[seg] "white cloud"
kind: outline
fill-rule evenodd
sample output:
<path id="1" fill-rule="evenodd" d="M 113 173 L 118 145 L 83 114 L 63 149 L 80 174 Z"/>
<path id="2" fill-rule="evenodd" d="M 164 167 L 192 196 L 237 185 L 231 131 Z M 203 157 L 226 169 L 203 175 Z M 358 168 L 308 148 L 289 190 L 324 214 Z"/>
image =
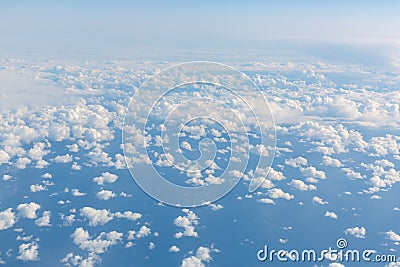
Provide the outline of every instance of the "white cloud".
<path id="1" fill-rule="evenodd" d="M 64 92 L 63 90 L 48 81 L 36 78 L 32 78 L 27 75 L 18 74 L 16 71 L 12 71 L 3 69 L 0 72 L 0 84 L 2 84 L 0 91 L 0 111 L 19 108 L 20 107 L 38 107 L 50 105 L 54 106 L 58 104 L 67 103 L 66 99 L 71 99 Z"/>
<path id="2" fill-rule="evenodd" d="M 22 158 L 18 158 L 15 164 L 16 168 L 21 169 L 26 169 L 27 165 L 31 163 L 32 162 L 29 158 L 23 157 Z"/>
<path id="3" fill-rule="evenodd" d="M 96 195 L 97 198 L 101 200 L 110 200 L 108 199 L 112 198 L 116 197 L 116 194 L 113 192 L 109 190 L 103 190 L 99 191 Z"/>
<path id="4" fill-rule="evenodd" d="M 80 227 L 81 228 L 76 228 L 74 232 L 71 236 L 73 239 L 74 244 L 78 245 L 80 249 L 99 254 L 106 252 L 108 248 L 115 245 L 122 240 L 123 234 L 116 231 L 112 231 L 107 233 L 102 231 L 97 237 L 93 238 L 90 237 L 89 233 Z"/>
<path id="5" fill-rule="evenodd" d="M 303 181 L 295 179 L 294 179 L 288 184 L 295 189 L 297 189 L 303 191 L 316 190 L 316 186 L 314 185 L 308 185 L 303 182 Z"/>
<path id="6" fill-rule="evenodd" d="M 80 215 L 87 218 L 89 221 L 89 225 L 92 226 L 103 225 L 107 223 L 113 219 L 113 215 L 109 210 L 103 209 L 99 210 L 89 207 L 83 207 L 80 211 Z"/>
<path id="7" fill-rule="evenodd" d="M 135 230 L 129 231 L 128 230 L 128 235 L 127 239 L 130 240 L 138 239 L 149 236 L 151 233 L 151 229 L 148 227 L 144 225 L 142 225 L 139 229 L 138 231 L 133 231 Z"/>
<path id="8" fill-rule="evenodd" d="M 48 173 L 46 173 L 40 176 L 45 179 L 49 179 L 53 178 L 52 175 L 53 174 Z"/>
<path id="9" fill-rule="evenodd" d="M 324 201 L 323 200 L 323 199 L 317 196 L 314 196 L 312 200 L 314 204 L 315 203 L 319 204 L 321 205 L 325 205 L 329 203 Z"/>
<path id="10" fill-rule="evenodd" d="M 15 214 L 12 210 L 12 208 L 9 208 L 1 212 L 0 213 L 0 230 L 5 230 L 10 228 L 15 224 L 16 220 Z"/>
<path id="11" fill-rule="evenodd" d="M 290 200 L 294 198 L 294 196 L 289 194 L 289 193 L 284 192 L 282 189 L 276 188 L 272 188 L 274 189 L 269 189 L 267 193 L 269 196 L 270 197 L 274 199 L 282 198 L 288 200 Z"/>
<path id="12" fill-rule="evenodd" d="M 342 168 L 342 172 L 343 171 L 345 172 L 347 177 L 351 179 L 362 179 L 364 178 L 360 173 L 356 172 L 353 170 L 349 168 Z"/>
<path id="13" fill-rule="evenodd" d="M 175 238 L 180 238 L 183 236 L 198 237 L 198 233 L 195 231 L 195 227 L 199 224 L 199 219 L 194 212 L 189 210 L 190 209 L 183 209 L 182 211 L 187 214 L 184 216 L 178 216 L 178 217 L 174 219 L 174 223 L 177 227 L 181 227 L 184 228 L 184 232 L 178 232 L 175 234 Z"/>
<path id="14" fill-rule="evenodd" d="M 118 176 L 114 174 L 112 174 L 108 172 L 105 172 L 101 174 L 101 176 L 93 178 L 93 181 L 100 185 L 103 185 L 105 183 L 114 183 L 118 178 Z"/>
<path id="15" fill-rule="evenodd" d="M 40 227 L 49 227 L 51 226 L 50 221 L 51 212 L 49 211 L 44 211 L 42 217 L 37 219 L 35 222 L 36 225 Z"/>
<path id="16" fill-rule="evenodd" d="M 323 216 L 328 217 L 333 219 L 337 219 L 338 218 L 337 214 L 336 214 L 333 212 L 326 211 L 325 215 Z"/>
<path id="17" fill-rule="evenodd" d="M 317 170 L 315 167 L 311 166 L 305 168 L 301 167 L 300 166 L 300 170 L 306 177 L 310 177 L 318 179 L 326 179 L 326 175 L 324 171 Z"/>
<path id="18" fill-rule="evenodd" d="M 4 151 L 5 150 L 0 149 L 0 165 L 7 163 L 9 163 L 9 162 L 11 158 L 9 154 Z"/>
<path id="19" fill-rule="evenodd" d="M 220 210 L 224 208 L 221 204 L 217 204 L 217 205 L 213 203 L 208 206 L 214 211 Z"/>
<path id="20" fill-rule="evenodd" d="M 389 232 L 385 232 L 386 235 L 389 240 L 397 242 L 400 242 L 400 235 L 391 230 L 387 231 Z"/>
<path id="21" fill-rule="evenodd" d="M 35 261 L 39 260 L 39 251 L 38 253 L 39 246 L 34 242 L 29 242 L 31 243 L 21 244 L 19 247 L 19 254 L 17 257 L 17 259 L 24 261 Z"/>
<path id="22" fill-rule="evenodd" d="M 72 189 L 71 192 L 74 197 L 79 197 L 87 195 L 85 194 L 87 193 L 80 192 L 79 189 Z"/>
<path id="23" fill-rule="evenodd" d="M 356 227 L 352 228 L 349 228 L 344 231 L 345 234 L 347 235 L 351 235 L 357 238 L 365 238 L 366 230 L 364 227 Z"/>
<path id="24" fill-rule="evenodd" d="M 275 202 L 271 199 L 267 198 L 263 198 L 259 200 L 258 201 L 258 202 L 266 204 L 275 204 Z"/>
<path id="25" fill-rule="evenodd" d="M 155 244 L 152 242 L 150 242 L 149 245 L 149 249 L 152 250 L 155 248 Z"/>
<path id="26" fill-rule="evenodd" d="M 169 248 L 169 252 L 175 252 L 175 253 L 180 251 L 179 247 L 178 247 L 174 245 Z"/>
<path id="27" fill-rule="evenodd" d="M 342 164 L 339 160 L 326 155 L 324 155 L 323 158 L 323 160 L 322 164 L 327 166 L 340 167 L 342 166 Z"/>
<path id="28" fill-rule="evenodd" d="M 67 163 L 72 162 L 73 159 L 71 155 L 68 154 L 64 155 L 60 156 L 60 155 L 55 157 L 55 158 L 50 161 L 52 161 L 56 163 Z"/>
<path id="29" fill-rule="evenodd" d="M 89 253 L 87 258 L 82 257 L 84 256 L 79 255 L 75 255 L 73 252 L 69 253 L 62 259 L 59 261 L 66 264 L 66 266 L 71 266 L 71 265 L 75 266 L 86 267 L 94 267 L 96 264 L 101 263 L 101 258 L 93 252 Z"/>
<path id="30" fill-rule="evenodd" d="M 7 181 L 13 178 L 11 175 L 4 174 L 2 178 L 3 181 Z"/>
<path id="31" fill-rule="evenodd" d="M 299 168 L 303 166 L 307 166 L 308 164 L 308 163 L 307 159 L 304 158 L 300 156 L 301 157 L 299 157 L 292 159 L 287 159 L 285 160 L 285 164 L 294 168 Z"/>
<path id="32" fill-rule="evenodd" d="M 118 218 L 124 218 L 133 221 L 135 221 L 141 218 L 142 216 L 142 214 L 138 213 L 136 213 L 129 211 L 122 212 L 124 213 L 118 212 L 114 213 L 114 216 Z"/>
<path id="33" fill-rule="evenodd" d="M 184 140 L 181 144 L 181 147 L 187 150 L 191 151 L 192 149 L 191 145 L 189 145 L 191 144 L 185 141 Z"/>
<path id="34" fill-rule="evenodd" d="M 220 252 L 218 249 L 214 248 L 214 244 L 213 246 L 212 244 L 210 248 L 201 246 L 197 249 L 195 256 L 190 256 L 184 259 L 183 260 L 180 266 L 181 267 L 203 267 L 206 265 L 203 263 L 210 263 L 212 259 L 211 253 L 213 252 L 216 253 Z"/>
<path id="35" fill-rule="evenodd" d="M 34 184 L 36 185 L 30 185 L 30 191 L 33 192 L 38 192 L 47 190 L 47 187 L 44 186 L 39 184 Z"/>
<path id="36" fill-rule="evenodd" d="M 17 206 L 18 214 L 19 216 L 30 219 L 35 219 L 37 218 L 36 211 L 42 207 L 38 204 L 34 202 L 30 202 L 28 205 L 28 203 L 20 204 Z"/>
<path id="37" fill-rule="evenodd" d="M 330 267 L 345 267 L 345 265 L 338 263 L 331 263 L 327 266 Z"/>

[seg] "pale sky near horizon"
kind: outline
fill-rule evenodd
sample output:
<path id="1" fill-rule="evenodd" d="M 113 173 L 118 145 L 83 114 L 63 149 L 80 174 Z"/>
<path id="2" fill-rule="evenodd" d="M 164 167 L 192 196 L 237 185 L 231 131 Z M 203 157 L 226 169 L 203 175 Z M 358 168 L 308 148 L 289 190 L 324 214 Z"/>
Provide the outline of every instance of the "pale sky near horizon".
<path id="1" fill-rule="evenodd" d="M 337 57 L 341 59 L 352 56 L 362 63 L 367 62 L 380 63 L 391 58 L 395 58 L 393 65 L 398 63 L 400 41 L 400 20 L 397 15 L 400 10 L 400 1 L 317 1 L 313 0 L 301 1 L 218 1 L 203 1 L 195 3 L 184 1 L 111 1 L 66 1 L 54 2 L 41 0 L 36 2 L 20 1 L 5 1 L 0 4 L 0 31 L 1 35 L 0 50 L 6 54 L 31 53 L 38 56 L 50 57 L 60 55 L 67 57 L 75 54 L 117 57 L 123 54 L 150 56 L 167 52 L 234 52 L 265 51 L 280 49 L 325 57 Z"/>

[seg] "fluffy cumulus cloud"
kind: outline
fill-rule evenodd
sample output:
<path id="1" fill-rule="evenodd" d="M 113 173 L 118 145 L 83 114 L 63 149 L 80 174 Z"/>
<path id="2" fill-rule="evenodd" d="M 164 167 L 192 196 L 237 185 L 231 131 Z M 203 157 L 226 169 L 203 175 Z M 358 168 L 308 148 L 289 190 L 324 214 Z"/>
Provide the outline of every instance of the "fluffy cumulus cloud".
<path id="1" fill-rule="evenodd" d="M 36 225 L 40 227 L 50 227 L 51 225 L 50 223 L 51 211 L 44 211 L 42 217 L 38 218 L 35 222 Z"/>
<path id="2" fill-rule="evenodd" d="M 357 238 L 365 238 L 366 233 L 366 229 L 363 227 L 355 227 L 351 228 L 348 228 L 343 232 L 347 235 L 351 235 Z"/>
<path id="3" fill-rule="evenodd" d="M 334 219 L 337 219 L 338 217 L 336 213 L 328 211 L 327 210 L 324 216 L 327 217 Z"/>
<path id="4" fill-rule="evenodd" d="M 311 184 L 312 185 L 308 185 L 302 181 L 301 180 L 293 179 L 289 184 L 292 188 L 303 191 L 316 190 L 316 186 Z"/>
<path id="5" fill-rule="evenodd" d="M 126 219 L 131 221 L 135 221 L 141 218 L 142 214 L 130 211 L 126 211 L 122 212 L 119 211 L 114 213 L 109 210 L 103 209 L 97 209 L 90 207 L 83 207 L 80 211 L 81 216 L 86 218 L 89 222 L 89 226 L 90 226 L 94 227 L 99 225 L 103 225 L 109 222 L 115 218 L 121 218 Z"/>
<path id="6" fill-rule="evenodd" d="M 13 213 L 12 208 L 9 208 L 1 212 L 0 213 L 0 230 L 5 230 L 10 228 L 14 225 L 16 221 L 16 217 L 14 211 Z"/>
<path id="7" fill-rule="evenodd" d="M 97 236 L 93 238 L 89 235 L 88 231 L 87 231 L 82 228 L 76 228 L 74 232 L 71 236 L 74 242 L 80 249 L 99 254 L 106 252 L 108 248 L 115 245 L 122 240 L 123 234 L 116 231 L 106 232 L 102 232 Z"/>
<path id="8" fill-rule="evenodd" d="M 83 207 L 80 211 L 80 215 L 87 218 L 89 221 L 89 225 L 92 226 L 103 225 L 107 223 L 113 219 L 113 215 L 109 210 L 103 209 L 98 210 L 91 207 Z"/>
<path id="9" fill-rule="evenodd" d="M 35 261 L 39 260 L 39 250 L 38 252 L 39 247 L 37 243 L 33 242 L 29 242 L 31 243 L 25 243 L 20 245 L 19 248 L 19 253 L 17 257 L 18 260 L 25 261 Z"/>
<path id="10" fill-rule="evenodd" d="M 93 177 L 93 181 L 98 184 L 101 185 L 103 185 L 105 183 L 114 183 L 118 178 L 118 176 L 114 174 L 112 174 L 108 172 L 105 172 L 101 174 L 102 175 L 94 178 Z"/>
<path id="11" fill-rule="evenodd" d="M 96 197 L 101 200 L 108 200 L 112 198 L 116 197 L 116 195 L 113 191 L 107 190 L 102 190 L 97 193 L 96 192 Z"/>
<path id="12" fill-rule="evenodd" d="M 175 253 L 180 251 L 180 248 L 175 245 L 174 245 L 169 248 L 169 252 L 174 252 Z"/>
<path id="13" fill-rule="evenodd" d="M 209 264 L 212 260 L 211 252 L 212 253 L 216 253 L 220 252 L 219 250 L 214 247 L 214 245 L 209 246 L 211 247 L 206 247 L 202 246 L 198 247 L 196 252 L 195 255 L 193 255 L 183 259 L 181 264 L 180 267 L 204 267 Z"/>
<path id="14" fill-rule="evenodd" d="M 184 236 L 194 237 L 198 237 L 198 233 L 196 232 L 195 228 L 199 223 L 199 219 L 194 212 L 188 209 L 184 209 L 182 210 L 186 215 L 182 216 L 178 216 L 178 217 L 174 219 L 174 224 L 178 227 L 185 229 L 181 232 L 179 232 L 175 233 L 175 238 L 180 238 Z"/>
<path id="15" fill-rule="evenodd" d="M 283 191 L 282 189 L 278 188 L 271 188 L 273 189 L 269 189 L 267 193 L 270 198 L 275 199 L 282 198 L 288 200 L 290 200 L 294 198 L 294 196 L 288 193 Z"/>
<path id="16" fill-rule="evenodd" d="M 314 196 L 312 199 L 313 203 L 319 204 L 321 205 L 325 205 L 329 203 L 325 201 L 323 201 L 323 199 L 317 196 Z"/>
<path id="17" fill-rule="evenodd" d="M 86 258 L 80 255 L 77 255 L 71 252 L 64 257 L 64 258 L 59 261 L 63 263 L 67 266 L 72 266 L 89 267 L 93 267 L 102 262 L 100 256 L 92 252 L 90 252 Z"/>
<path id="18" fill-rule="evenodd" d="M 151 234 L 151 230 L 148 226 L 144 225 L 143 225 L 139 228 L 140 229 L 136 231 L 134 230 L 128 231 L 128 235 L 127 239 L 129 240 L 140 239 L 149 236 Z"/>
<path id="19" fill-rule="evenodd" d="M 392 241 L 399 242 L 400 242 L 400 235 L 394 232 L 393 230 L 390 230 L 385 233 L 385 234 L 388 239 Z"/>
<path id="20" fill-rule="evenodd" d="M 17 207 L 18 213 L 19 216 L 25 218 L 31 219 L 35 219 L 37 218 L 36 211 L 42 207 L 38 204 L 34 202 L 30 202 L 30 203 L 19 204 Z"/>

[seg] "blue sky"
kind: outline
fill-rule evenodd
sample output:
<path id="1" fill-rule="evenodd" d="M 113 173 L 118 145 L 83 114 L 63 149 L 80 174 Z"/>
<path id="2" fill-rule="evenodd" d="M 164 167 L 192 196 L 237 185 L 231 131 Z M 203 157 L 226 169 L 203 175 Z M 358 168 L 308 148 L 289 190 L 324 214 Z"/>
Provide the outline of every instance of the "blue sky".
<path id="1" fill-rule="evenodd" d="M 325 57 L 331 55 L 332 48 L 341 50 L 350 55 L 356 51 L 354 59 L 359 62 L 361 58 L 372 57 L 373 64 L 390 65 L 394 64 L 380 62 L 399 54 L 400 22 L 397 18 L 400 3 L 396 1 L 311 1 L 221 1 L 203 1 L 196 3 L 189 3 L 185 1 L 152 1 L 142 2 L 115 1 L 111 2 L 99 1 L 66 1 L 60 2 L 42 1 L 31 3 L 27 1 L 7 1 L 1 3 L 0 14 L 0 30 L 3 36 L 0 47 L 3 52 L 24 52 L 35 56 L 62 55 L 66 57 L 81 56 L 125 57 L 136 58 L 144 55 L 149 56 L 182 53 L 202 52 L 248 54 L 267 54 L 273 52 L 309 54 Z"/>

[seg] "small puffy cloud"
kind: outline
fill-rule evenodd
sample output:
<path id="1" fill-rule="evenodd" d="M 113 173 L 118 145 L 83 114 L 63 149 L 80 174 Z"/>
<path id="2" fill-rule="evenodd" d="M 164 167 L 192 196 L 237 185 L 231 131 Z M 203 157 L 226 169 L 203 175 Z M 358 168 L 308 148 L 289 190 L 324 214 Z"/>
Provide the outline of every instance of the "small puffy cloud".
<path id="1" fill-rule="evenodd" d="M 184 232 L 178 232 L 175 234 L 175 238 L 180 238 L 183 236 L 185 236 L 198 237 L 198 233 L 195 230 L 195 225 L 196 227 L 199 223 L 199 219 L 194 212 L 189 210 L 190 209 L 183 209 L 182 211 L 187 214 L 184 216 L 178 216 L 178 217 L 174 219 L 174 223 L 177 227 L 181 227 L 184 228 Z"/>
<path id="2" fill-rule="evenodd" d="M 364 227 L 356 227 L 352 228 L 349 228 L 344 231 L 345 234 L 347 235 L 351 235 L 357 238 L 365 238 L 366 230 Z"/>
<path id="3" fill-rule="evenodd" d="M 181 267 L 204 267 L 206 263 L 210 263 L 212 259 L 211 253 L 213 252 L 216 253 L 220 252 L 217 248 L 216 250 L 212 244 L 210 248 L 201 246 L 197 249 L 196 254 L 184 259 L 183 260 L 180 266 Z"/>
<path id="4" fill-rule="evenodd" d="M 21 169 L 26 169 L 26 166 L 31 163 L 31 160 L 28 158 L 24 157 L 22 158 L 18 158 L 18 159 L 15 164 L 16 168 Z"/>
<path id="5" fill-rule="evenodd" d="M 139 213 L 135 213 L 131 211 L 126 211 L 122 213 L 120 212 L 118 212 L 114 213 L 114 216 L 118 218 L 124 218 L 133 221 L 140 219 L 142 216 L 143 215 Z"/>
<path id="6" fill-rule="evenodd" d="M 273 188 L 273 189 L 268 190 L 267 194 L 268 194 L 270 198 L 276 199 L 281 198 L 288 200 L 290 200 L 294 198 L 294 196 L 289 194 L 289 193 L 284 192 L 282 189 L 277 188 Z"/>
<path id="7" fill-rule="evenodd" d="M 181 144 L 181 147 L 187 150 L 191 151 L 192 149 L 191 145 L 189 145 L 191 144 L 185 141 L 184 140 Z"/>
<path id="8" fill-rule="evenodd" d="M 51 179 L 53 177 L 52 174 L 48 173 L 46 173 L 40 176 L 43 178 L 46 179 Z"/>
<path id="9" fill-rule="evenodd" d="M 116 197 L 116 195 L 113 191 L 107 190 L 103 190 L 99 191 L 96 195 L 97 198 L 101 200 L 110 200 L 108 199 L 112 198 Z"/>
<path id="10" fill-rule="evenodd" d="M 19 246 L 19 254 L 17 257 L 18 260 L 25 261 L 35 261 L 39 260 L 39 253 L 38 251 L 39 247 L 37 243 L 33 242 L 30 243 L 22 244 Z"/>
<path id="11" fill-rule="evenodd" d="M 275 204 L 275 202 L 271 199 L 267 198 L 263 198 L 259 200 L 258 201 L 258 202 L 266 204 Z"/>
<path id="12" fill-rule="evenodd" d="M 36 225 L 40 227 L 49 227 L 51 226 L 50 221 L 51 212 L 49 211 L 44 211 L 42 217 L 38 218 L 35 222 Z"/>
<path id="13" fill-rule="evenodd" d="M 47 190 L 47 188 L 43 185 L 37 184 L 33 184 L 35 185 L 30 185 L 30 191 L 33 192 L 38 192 Z"/>
<path id="14" fill-rule="evenodd" d="M 343 171 L 345 172 L 347 177 L 351 179 L 362 179 L 364 178 L 360 173 L 356 172 L 353 170 L 349 168 L 342 168 L 342 172 Z"/>
<path id="15" fill-rule="evenodd" d="M 19 204 L 17 207 L 18 213 L 19 216 L 25 218 L 31 219 L 35 219 L 37 218 L 36 211 L 42 207 L 38 204 L 34 202 L 30 202 L 30 203 Z"/>
<path id="16" fill-rule="evenodd" d="M 75 255 L 73 252 L 69 253 L 61 260 L 59 260 L 67 266 L 71 266 L 71 265 L 75 266 L 86 267 L 93 267 L 99 263 L 101 263 L 101 258 L 93 252 L 89 253 L 87 258 L 82 257 L 84 256 L 79 255 Z"/>
<path id="17" fill-rule="evenodd" d="M 200 259 L 194 256 L 190 256 L 190 257 L 183 259 L 182 263 L 181 263 L 180 267 L 205 267 L 205 264 L 202 263 Z"/>
<path id="18" fill-rule="evenodd" d="M 327 266 L 330 267 L 344 267 L 346 266 L 340 263 L 331 263 Z"/>
<path id="19" fill-rule="evenodd" d="M 316 186 L 314 185 L 308 185 L 303 182 L 303 181 L 295 179 L 293 179 L 289 184 L 292 188 L 303 191 L 316 190 Z"/>
<path id="20" fill-rule="evenodd" d="M 152 250 L 155 248 L 155 244 L 152 242 L 150 242 L 149 245 L 149 249 Z"/>
<path id="21" fill-rule="evenodd" d="M 58 156 L 57 156 L 51 160 L 55 163 L 67 163 L 72 162 L 73 159 L 71 155 L 67 154 L 66 155 Z"/>
<path id="22" fill-rule="evenodd" d="M 74 197 L 79 197 L 87 195 L 85 194 L 87 193 L 80 192 L 79 189 L 72 189 L 71 192 Z"/>
<path id="23" fill-rule="evenodd" d="M 323 160 L 322 164 L 327 166 L 340 167 L 342 166 L 342 163 L 337 159 L 335 159 L 326 155 L 323 156 Z"/>
<path id="24" fill-rule="evenodd" d="M 285 178 L 282 172 L 277 171 L 272 168 L 271 168 L 268 174 L 268 179 L 278 181 L 285 179 Z"/>
<path id="25" fill-rule="evenodd" d="M 9 154 L 3 150 L 0 149 L 0 165 L 7 163 L 9 163 L 9 162 L 11 158 Z"/>
<path id="26" fill-rule="evenodd" d="M 317 196 L 314 196 L 312 200 L 313 202 L 314 203 L 322 205 L 325 205 L 329 203 L 325 201 L 323 201 L 323 199 Z"/>
<path id="27" fill-rule="evenodd" d="M 80 249 L 99 254 L 106 252 L 110 246 L 114 246 L 115 245 L 122 240 L 123 234 L 115 231 L 107 232 L 101 232 L 96 238 L 91 238 L 87 231 L 80 227 L 81 228 L 76 228 L 74 232 L 71 236 L 73 239 L 74 244 L 78 245 Z"/>
<path id="28" fill-rule="evenodd" d="M 308 160 L 302 157 L 296 157 L 298 158 L 290 159 L 285 160 L 285 164 L 294 168 L 299 168 L 303 166 L 307 166 L 308 164 Z"/>
<path id="29" fill-rule="evenodd" d="M 12 177 L 12 176 L 5 174 L 2 176 L 2 180 L 5 181 L 7 181 L 13 178 Z"/>
<path id="30" fill-rule="evenodd" d="M 301 166 L 300 170 L 304 176 L 309 177 L 311 177 L 317 179 L 326 179 L 326 175 L 324 171 L 317 170 L 315 167 L 311 166 L 307 167 L 304 168 L 302 167 Z"/>
<path id="31" fill-rule="evenodd" d="M 138 239 L 149 236 L 151 233 L 151 229 L 148 227 L 144 225 L 142 225 L 139 229 L 138 231 L 128 231 L 128 235 L 127 239 L 130 240 Z"/>
<path id="32" fill-rule="evenodd" d="M 103 185 L 105 183 L 114 183 L 118 178 L 118 176 L 114 174 L 112 174 L 108 172 L 105 172 L 101 174 L 101 176 L 93 178 L 93 181 L 99 185 Z"/>
<path id="33" fill-rule="evenodd" d="M 399 242 L 400 242 L 400 235 L 391 230 L 387 231 L 389 232 L 385 232 L 386 237 L 390 240 L 392 241 Z"/>
<path id="34" fill-rule="evenodd" d="M 174 252 L 175 253 L 180 251 L 179 247 L 178 247 L 174 245 L 169 248 L 169 252 Z"/>
<path id="35" fill-rule="evenodd" d="M 328 211 L 327 210 L 324 216 L 327 217 L 334 219 L 337 219 L 338 217 L 336 213 Z"/>
<path id="36" fill-rule="evenodd" d="M 80 211 L 80 215 L 87 218 L 89 221 L 89 225 L 92 226 L 103 225 L 107 223 L 113 219 L 113 214 L 108 210 L 104 209 L 98 210 L 91 207 L 83 207 Z"/>
<path id="37" fill-rule="evenodd" d="M 221 204 L 217 204 L 217 205 L 213 203 L 208 206 L 214 211 L 220 210 L 224 208 Z"/>
<path id="38" fill-rule="evenodd" d="M 5 230 L 10 228 L 14 225 L 16 221 L 16 217 L 14 211 L 13 213 L 12 208 L 9 208 L 1 212 L 0 213 L 0 230 Z"/>

